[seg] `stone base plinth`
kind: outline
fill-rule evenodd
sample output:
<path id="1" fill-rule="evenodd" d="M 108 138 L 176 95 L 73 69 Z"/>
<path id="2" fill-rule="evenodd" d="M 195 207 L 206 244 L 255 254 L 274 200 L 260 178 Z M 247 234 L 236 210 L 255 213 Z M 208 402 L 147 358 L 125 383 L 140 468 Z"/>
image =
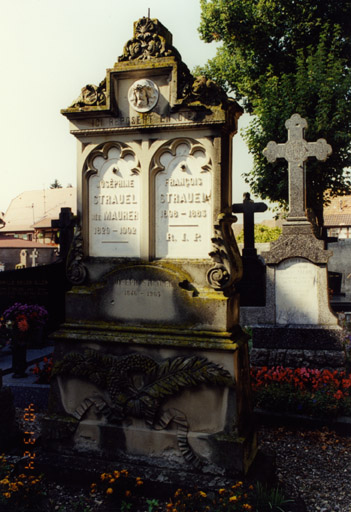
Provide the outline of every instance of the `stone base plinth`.
<path id="1" fill-rule="evenodd" d="M 169 463 L 180 471 L 193 471 L 203 473 L 239 475 L 247 472 L 256 454 L 257 446 L 250 395 L 248 356 L 246 337 L 238 326 L 236 333 L 200 332 L 161 329 L 114 327 L 112 326 L 68 324 L 55 334 L 54 375 L 51 386 L 48 417 L 44 420 L 43 441 L 46 450 L 66 454 L 72 453 L 132 464 L 147 463 L 161 467 Z"/>
<path id="2" fill-rule="evenodd" d="M 326 327 L 320 326 L 319 328 L 307 326 L 295 327 L 288 327 L 258 326 L 253 329 L 253 347 L 250 354 L 250 364 L 256 366 L 282 366 L 294 368 L 300 367 L 319 368 L 343 369 L 345 365 L 345 357 L 342 345 L 342 330 L 339 326 L 331 327 Z"/>

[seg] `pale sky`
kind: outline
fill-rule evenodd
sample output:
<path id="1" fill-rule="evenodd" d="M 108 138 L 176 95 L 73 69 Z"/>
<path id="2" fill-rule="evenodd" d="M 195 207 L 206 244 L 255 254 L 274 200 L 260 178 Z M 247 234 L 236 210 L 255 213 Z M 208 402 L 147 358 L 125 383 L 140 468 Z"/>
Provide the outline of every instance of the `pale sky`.
<path id="1" fill-rule="evenodd" d="M 1 166 L 0 211 L 6 211 L 11 200 L 23 191 L 47 188 L 57 179 L 63 186 L 76 185 L 76 139 L 69 133 L 68 120 L 60 114 L 60 110 L 67 107 L 79 96 L 81 88 L 89 83 L 98 85 L 105 76 L 107 68 L 111 68 L 122 53 L 124 44 L 133 36 L 133 22 L 148 14 L 148 7 L 152 18 L 158 18 L 173 35 L 173 43 L 190 69 L 197 65 L 201 65 L 216 54 L 215 44 L 207 44 L 200 40 L 197 29 L 200 22 L 200 0 L 98 0 L 1 0 L 0 43 L 2 49 L 0 106 L 1 118 Z M 250 169 L 251 159 L 241 138 L 237 134 L 235 144 L 233 202 L 242 202 L 242 193 L 249 190 L 241 177 L 241 173 Z"/>

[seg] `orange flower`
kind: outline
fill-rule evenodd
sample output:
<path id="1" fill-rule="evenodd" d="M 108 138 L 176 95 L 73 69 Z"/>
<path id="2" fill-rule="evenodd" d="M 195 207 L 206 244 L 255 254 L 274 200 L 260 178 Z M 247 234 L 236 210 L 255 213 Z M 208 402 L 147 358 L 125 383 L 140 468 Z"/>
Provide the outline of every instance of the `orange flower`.
<path id="1" fill-rule="evenodd" d="M 108 489 L 107 487 L 106 494 L 110 495 L 113 494 L 114 491 L 113 490 L 110 486 Z"/>

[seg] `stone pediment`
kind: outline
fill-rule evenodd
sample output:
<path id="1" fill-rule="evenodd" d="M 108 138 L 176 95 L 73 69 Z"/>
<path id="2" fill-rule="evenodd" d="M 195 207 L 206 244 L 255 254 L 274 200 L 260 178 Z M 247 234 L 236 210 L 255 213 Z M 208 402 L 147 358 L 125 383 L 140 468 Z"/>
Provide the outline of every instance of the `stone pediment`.
<path id="1" fill-rule="evenodd" d="M 122 54 L 112 68 L 107 70 L 106 76 L 99 85 L 89 84 L 82 88 L 80 95 L 67 109 L 62 110 L 62 114 L 72 120 L 106 116 L 122 119 L 117 124 L 126 125 L 125 120 L 133 120 L 138 129 L 159 124 L 163 126 L 184 119 L 185 123 L 194 122 L 199 123 L 208 122 L 228 124 L 233 132 L 236 128 L 236 122 L 243 110 L 232 98 L 228 98 L 225 92 L 219 85 L 203 76 L 197 77 L 193 76 L 172 43 L 172 34 L 156 19 L 142 18 L 134 23 L 134 35 L 125 45 Z"/>

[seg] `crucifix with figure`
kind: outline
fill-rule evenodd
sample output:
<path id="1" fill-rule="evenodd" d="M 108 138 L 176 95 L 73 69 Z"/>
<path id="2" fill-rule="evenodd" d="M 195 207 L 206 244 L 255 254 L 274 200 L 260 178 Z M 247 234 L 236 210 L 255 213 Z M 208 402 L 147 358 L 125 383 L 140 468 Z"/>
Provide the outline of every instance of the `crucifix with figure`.
<path id="1" fill-rule="evenodd" d="M 315 157 L 321 161 L 325 161 L 332 152 L 331 146 L 327 143 L 325 139 L 319 139 L 315 142 L 307 142 L 304 138 L 304 131 L 307 127 L 307 121 L 298 114 L 294 113 L 286 122 L 285 125 L 288 131 L 288 141 L 282 144 L 270 141 L 263 152 L 269 162 L 272 163 L 278 158 L 284 158 L 288 161 L 289 183 L 289 208 L 288 221 L 307 221 L 306 212 L 306 162 L 308 158 Z"/>

